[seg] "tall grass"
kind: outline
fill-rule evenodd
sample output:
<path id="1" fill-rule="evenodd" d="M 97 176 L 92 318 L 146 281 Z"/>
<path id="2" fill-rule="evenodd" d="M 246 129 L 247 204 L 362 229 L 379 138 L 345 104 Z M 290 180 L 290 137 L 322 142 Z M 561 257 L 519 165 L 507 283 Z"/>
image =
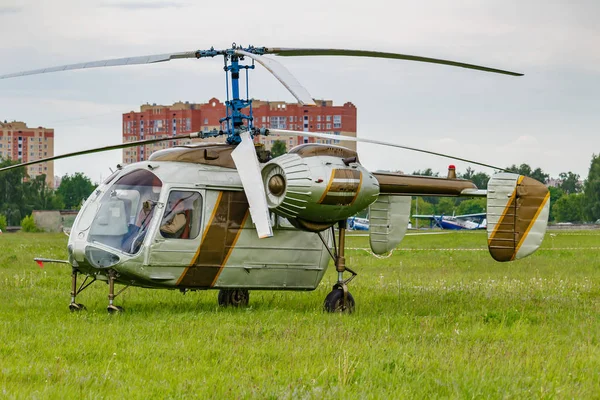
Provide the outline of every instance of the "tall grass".
<path id="1" fill-rule="evenodd" d="M 69 313 L 70 269 L 52 264 L 40 270 L 31 259 L 36 256 L 66 259 L 66 236 L 50 234 L 0 234 L 0 398 L 179 398 L 188 397 L 211 398 L 405 398 L 453 397 L 458 398 L 599 398 L 600 390 L 600 235 L 595 232 L 557 232 L 546 238 L 541 249 L 531 257 L 514 263 L 497 263 L 487 255 L 485 233 L 468 232 L 445 235 L 409 236 L 389 258 L 376 258 L 368 253 L 368 237 L 349 237 L 348 264 L 360 274 L 349 287 L 358 305 L 353 315 L 330 315 L 322 312 L 322 302 L 337 277 L 332 267 L 315 292 L 252 292 L 248 309 L 219 309 L 214 291 L 187 293 L 131 288 L 115 300 L 126 309 L 122 315 L 107 315 L 107 285 L 96 283 L 77 298 L 89 308 L 81 313 Z"/>

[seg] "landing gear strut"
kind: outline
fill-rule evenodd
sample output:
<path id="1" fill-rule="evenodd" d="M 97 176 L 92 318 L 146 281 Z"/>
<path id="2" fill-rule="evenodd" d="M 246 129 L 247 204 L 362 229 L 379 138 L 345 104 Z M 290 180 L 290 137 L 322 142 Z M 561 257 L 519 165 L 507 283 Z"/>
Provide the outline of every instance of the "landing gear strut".
<path id="1" fill-rule="evenodd" d="M 114 298 L 115 298 L 129 287 L 129 284 L 123 288 L 116 294 L 114 294 L 114 285 L 117 275 L 115 271 L 111 269 L 108 272 L 108 276 L 109 292 L 108 296 L 109 304 L 107 308 L 108 313 L 111 314 L 120 313 L 124 311 L 123 307 L 119 306 L 115 306 L 113 303 Z"/>
<path id="2" fill-rule="evenodd" d="M 71 299 L 71 303 L 69 304 L 69 308 L 72 312 L 85 310 L 86 308 L 84 305 L 76 302 L 76 296 L 89 286 L 96 281 L 95 277 L 89 282 L 87 282 L 89 277 L 90 276 L 86 276 L 84 280 L 77 289 L 77 276 L 79 272 L 74 266 L 72 269 L 72 278 Z"/>
<path id="3" fill-rule="evenodd" d="M 331 253 L 325 241 L 319 232 L 319 236 L 326 246 L 335 264 L 338 275 L 338 281 L 333 287 L 332 291 L 326 296 L 323 307 L 325 312 L 334 312 L 351 313 L 354 311 L 355 303 L 353 297 L 348 290 L 347 284 L 357 275 L 354 271 L 347 267 L 345 263 L 345 246 L 346 220 L 338 222 L 339 240 L 339 245 L 336 249 L 335 236 L 335 232 L 332 226 L 332 231 L 334 243 L 334 253 Z M 346 279 L 342 278 L 345 271 L 351 272 L 351 276 Z"/>

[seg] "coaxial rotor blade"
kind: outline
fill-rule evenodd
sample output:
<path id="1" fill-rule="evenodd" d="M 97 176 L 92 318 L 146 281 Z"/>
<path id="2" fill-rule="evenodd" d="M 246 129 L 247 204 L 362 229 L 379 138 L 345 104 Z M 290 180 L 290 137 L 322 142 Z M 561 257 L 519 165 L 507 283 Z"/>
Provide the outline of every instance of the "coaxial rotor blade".
<path id="1" fill-rule="evenodd" d="M 459 157 L 427 150 L 400 145 L 393 143 L 375 140 L 371 139 L 328 134 L 324 133 L 297 131 L 277 129 L 268 129 L 267 133 L 284 135 L 289 136 L 302 136 L 313 137 L 332 140 L 343 141 L 347 141 L 368 143 L 399 148 L 419 152 L 438 156 L 442 157 L 466 162 L 502 171 L 506 171 L 506 169 L 495 166 Z"/>
<path id="2" fill-rule="evenodd" d="M 253 54 L 237 48 L 234 52 L 239 55 L 251 58 L 259 63 L 275 76 L 302 105 L 315 105 L 314 101 L 308 92 L 286 68 L 278 62 L 272 59 L 262 56 Z"/>
<path id="3" fill-rule="evenodd" d="M 166 138 L 149 139 L 124 143 L 116 145 L 107 146 L 79 151 L 36 160 L 9 166 L 8 167 L 0 168 L 0 172 L 22 167 L 56 160 L 66 158 L 89 154 L 132 147 L 166 141 L 182 139 L 191 139 L 200 137 L 200 133 L 193 133 L 188 135 L 179 135 Z"/>
<path id="4" fill-rule="evenodd" d="M 3 75 L 0 75 L 0 79 L 11 78 L 45 73 L 56 72 L 71 70 L 104 67 L 127 65 L 144 64 L 148 64 L 169 61 L 175 59 L 196 58 L 196 51 L 189 52 L 169 53 L 164 54 L 143 56 L 123 58 L 102 60 L 96 61 L 64 65 L 60 66 L 27 71 Z"/>
<path id="5" fill-rule="evenodd" d="M 323 49 L 283 48 L 266 48 L 264 54 L 272 54 L 280 56 L 344 56 L 367 57 L 379 58 L 398 59 L 440 64 L 459 67 L 515 76 L 521 76 L 524 74 L 482 66 L 454 61 L 405 54 L 374 51 L 343 49 Z"/>
<path id="6" fill-rule="evenodd" d="M 250 207 L 250 213 L 260 239 L 273 236 L 268 206 L 262 178 L 261 171 L 253 142 L 248 132 L 240 133 L 241 143 L 232 151 L 231 156 L 236 166 L 237 171 L 239 175 Z"/>

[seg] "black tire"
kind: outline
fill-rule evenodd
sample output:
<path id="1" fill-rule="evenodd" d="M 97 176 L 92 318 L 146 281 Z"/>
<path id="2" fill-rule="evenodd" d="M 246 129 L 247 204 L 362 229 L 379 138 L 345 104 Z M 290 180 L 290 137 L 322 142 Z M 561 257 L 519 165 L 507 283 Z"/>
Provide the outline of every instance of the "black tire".
<path id="1" fill-rule="evenodd" d="M 347 293 L 347 297 L 344 303 L 344 294 L 342 289 L 334 289 L 326 296 L 323 307 L 324 307 L 324 311 L 332 313 L 353 313 L 355 306 L 355 302 L 350 292 Z"/>
<path id="2" fill-rule="evenodd" d="M 229 306 L 234 307 L 246 307 L 249 303 L 249 291 L 245 289 L 220 289 L 218 296 L 218 303 L 220 306 L 227 307 Z"/>
<path id="3" fill-rule="evenodd" d="M 120 306 L 110 305 L 107 308 L 107 310 L 109 314 L 119 314 L 123 312 L 124 310 L 124 308 Z"/>
<path id="4" fill-rule="evenodd" d="M 75 312 L 86 310 L 86 308 L 83 304 L 77 303 L 71 303 L 69 306 L 70 311 Z"/>

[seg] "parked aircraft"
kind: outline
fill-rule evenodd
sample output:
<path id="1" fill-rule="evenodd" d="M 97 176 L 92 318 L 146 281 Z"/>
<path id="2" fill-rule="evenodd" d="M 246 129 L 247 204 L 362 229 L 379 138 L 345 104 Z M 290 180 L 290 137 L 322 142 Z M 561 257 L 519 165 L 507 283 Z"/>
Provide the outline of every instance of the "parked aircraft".
<path id="1" fill-rule="evenodd" d="M 421 219 L 428 219 L 432 228 L 437 226 L 442 229 L 457 230 L 464 230 L 487 229 L 487 224 L 486 213 L 477 213 L 473 214 L 467 214 L 454 216 L 434 215 L 413 215 L 412 218 Z"/>

